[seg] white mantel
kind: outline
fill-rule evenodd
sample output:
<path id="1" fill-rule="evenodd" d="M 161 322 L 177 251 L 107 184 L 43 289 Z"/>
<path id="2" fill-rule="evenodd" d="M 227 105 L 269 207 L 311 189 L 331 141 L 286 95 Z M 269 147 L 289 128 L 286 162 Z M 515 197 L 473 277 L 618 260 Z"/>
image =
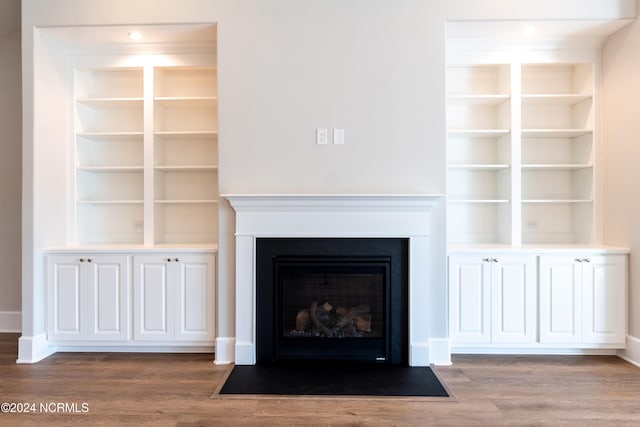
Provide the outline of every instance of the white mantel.
<path id="1" fill-rule="evenodd" d="M 409 239 L 409 365 L 424 366 L 431 364 L 450 364 L 447 315 L 445 216 L 445 200 L 443 195 L 300 195 L 282 194 L 274 195 L 229 194 L 224 196 L 236 211 L 235 326 L 235 337 L 216 337 L 216 363 L 234 363 L 242 365 L 256 364 L 255 309 L 255 242 L 258 237 L 329 237 L 336 238 L 393 237 Z"/>

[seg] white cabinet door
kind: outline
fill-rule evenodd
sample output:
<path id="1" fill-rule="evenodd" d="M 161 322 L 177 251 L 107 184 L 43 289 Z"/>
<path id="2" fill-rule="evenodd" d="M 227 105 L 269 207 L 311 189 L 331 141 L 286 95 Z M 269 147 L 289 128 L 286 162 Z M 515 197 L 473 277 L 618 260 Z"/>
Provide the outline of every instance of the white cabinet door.
<path id="1" fill-rule="evenodd" d="M 626 256 L 594 256 L 585 258 L 582 262 L 583 308 L 583 339 L 584 343 L 601 344 L 620 344 L 624 345 L 626 336 Z"/>
<path id="2" fill-rule="evenodd" d="M 491 330 L 492 342 L 499 343 L 532 343 L 536 341 L 536 321 L 537 317 L 536 290 L 537 286 L 536 275 L 537 262 L 535 256 L 517 256 L 509 255 L 492 258 L 491 281 L 491 300 L 492 326 Z"/>
<path id="3" fill-rule="evenodd" d="M 582 339 L 582 291 L 581 278 L 582 274 L 581 265 L 575 256 L 540 256 L 540 341 L 544 343 L 580 343 Z"/>
<path id="4" fill-rule="evenodd" d="M 47 256 L 48 290 L 47 300 L 48 309 L 47 324 L 48 336 L 49 340 L 78 340 L 84 338 L 81 326 L 81 319 L 84 313 L 84 309 L 81 300 L 83 294 L 81 280 L 81 264 L 77 256 Z"/>
<path id="5" fill-rule="evenodd" d="M 175 327 L 175 340 L 214 340 L 213 317 L 215 304 L 213 287 L 215 271 L 213 255 L 184 255 L 179 257 L 179 262 L 174 262 L 171 266 L 170 278 L 171 284 L 175 283 L 176 292 L 175 303 Z"/>
<path id="6" fill-rule="evenodd" d="M 167 254 L 163 255 L 143 255 L 134 257 L 134 339 L 142 341 L 212 341 L 214 337 L 213 323 L 215 301 L 214 300 L 214 268 L 215 264 L 213 255 L 200 255 Z"/>
<path id="7" fill-rule="evenodd" d="M 540 263 L 541 280 L 540 285 L 541 341 L 551 343 L 615 344 L 624 345 L 626 333 L 626 255 L 590 256 L 579 256 L 542 256 Z"/>
<path id="8" fill-rule="evenodd" d="M 51 340 L 97 341 L 112 340 L 127 340 L 129 336 L 129 260 L 128 256 L 92 255 L 87 256 L 75 255 L 59 255 L 47 257 L 48 284 L 48 335 Z"/>
<path id="9" fill-rule="evenodd" d="M 129 257 L 116 255 L 102 255 L 98 256 L 89 256 L 83 263 L 83 273 L 90 318 L 88 322 L 88 333 L 91 339 L 103 341 L 128 340 L 130 335 L 129 320 L 130 309 L 129 304 L 130 297 L 129 278 Z"/>
<path id="10" fill-rule="evenodd" d="M 450 309 L 450 334 L 453 342 L 491 342 L 491 313 L 490 309 L 491 263 L 479 256 L 449 256 Z"/>
<path id="11" fill-rule="evenodd" d="M 142 341 L 157 341 L 172 340 L 174 335 L 173 304 L 174 300 L 169 279 L 169 268 L 172 262 L 172 258 L 155 255 L 134 256 L 134 339 Z"/>

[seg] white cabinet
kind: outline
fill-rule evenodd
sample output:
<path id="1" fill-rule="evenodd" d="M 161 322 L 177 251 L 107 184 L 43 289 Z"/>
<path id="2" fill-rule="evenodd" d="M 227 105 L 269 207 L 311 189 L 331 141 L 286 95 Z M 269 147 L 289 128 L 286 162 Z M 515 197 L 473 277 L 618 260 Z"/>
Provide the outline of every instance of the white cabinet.
<path id="1" fill-rule="evenodd" d="M 596 193 L 596 146 L 595 73 L 594 63 L 586 63 L 492 64 L 451 65 L 447 69 L 447 177 L 449 241 L 454 244 L 559 244 L 568 245 L 597 243 Z"/>
<path id="2" fill-rule="evenodd" d="M 217 242 L 218 163 L 217 124 L 217 75 L 215 66 L 157 66 L 150 64 L 138 67 L 76 67 L 75 72 L 75 243 L 80 245 L 93 244 L 213 244 Z M 206 59 L 195 61 L 201 63 L 212 62 Z"/>
<path id="3" fill-rule="evenodd" d="M 117 255 L 71 255 L 53 255 L 47 257 L 48 287 L 48 336 L 51 341 L 79 340 L 84 341 L 120 341 L 129 339 L 130 278 L 129 257 Z"/>
<path id="4" fill-rule="evenodd" d="M 451 338 L 454 343 L 531 343 L 536 341 L 536 256 L 503 255 L 499 256 L 457 255 L 449 257 L 450 315 Z"/>
<path id="5" fill-rule="evenodd" d="M 215 270 L 214 256 L 208 255 L 163 254 L 161 255 L 140 255 L 134 257 L 134 339 L 141 341 L 209 341 L 214 340 L 213 321 L 215 303 L 213 286 Z"/>
<path id="6" fill-rule="evenodd" d="M 546 343 L 612 344 L 624 346 L 626 333 L 626 257 L 621 255 L 595 256 L 540 256 L 540 341 Z"/>

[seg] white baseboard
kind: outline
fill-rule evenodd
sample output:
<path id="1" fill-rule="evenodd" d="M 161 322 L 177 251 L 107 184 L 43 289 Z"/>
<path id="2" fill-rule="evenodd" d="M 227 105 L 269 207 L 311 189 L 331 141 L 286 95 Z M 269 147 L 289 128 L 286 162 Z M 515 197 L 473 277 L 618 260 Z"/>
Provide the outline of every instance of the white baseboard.
<path id="1" fill-rule="evenodd" d="M 215 364 L 230 364 L 235 362 L 235 337 L 218 337 L 215 341 Z"/>
<path id="2" fill-rule="evenodd" d="M 626 349 L 621 350 L 617 353 L 619 357 L 639 367 L 640 367 L 640 338 L 635 337 L 627 334 L 626 341 Z"/>
<path id="3" fill-rule="evenodd" d="M 18 343 L 18 355 L 17 364 L 27 364 L 39 362 L 52 354 L 56 351 L 55 347 L 49 346 L 46 335 L 44 333 L 34 336 L 20 336 Z"/>
<path id="4" fill-rule="evenodd" d="M 432 364 L 440 366 L 448 366 L 452 364 L 451 359 L 451 347 L 449 339 L 436 339 L 430 339 L 429 359 Z"/>
<path id="5" fill-rule="evenodd" d="M 0 332 L 5 333 L 21 333 L 21 311 L 0 311 Z"/>

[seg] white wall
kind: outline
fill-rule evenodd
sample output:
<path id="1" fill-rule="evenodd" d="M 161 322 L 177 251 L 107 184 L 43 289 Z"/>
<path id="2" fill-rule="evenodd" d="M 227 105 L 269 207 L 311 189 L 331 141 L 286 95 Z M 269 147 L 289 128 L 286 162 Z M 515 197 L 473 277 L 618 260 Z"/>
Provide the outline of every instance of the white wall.
<path id="1" fill-rule="evenodd" d="M 627 356 L 640 364 L 640 258 L 634 255 L 640 253 L 640 193 L 637 186 L 640 181 L 640 117 L 637 104 L 640 96 L 640 22 L 636 21 L 609 38 L 603 51 L 604 135 L 604 170 L 603 177 L 604 235 L 606 243 L 630 247 L 632 254 L 630 258 L 629 315 L 629 335 Z"/>
<path id="2" fill-rule="evenodd" d="M 0 331 L 19 331 L 21 305 L 20 290 L 21 274 L 20 270 L 21 248 L 21 236 L 20 232 L 21 218 L 21 92 L 21 69 L 19 0 L 5 1 L 0 10 L 0 62 L 0 153 L 0 201 L 0 273 Z"/>

